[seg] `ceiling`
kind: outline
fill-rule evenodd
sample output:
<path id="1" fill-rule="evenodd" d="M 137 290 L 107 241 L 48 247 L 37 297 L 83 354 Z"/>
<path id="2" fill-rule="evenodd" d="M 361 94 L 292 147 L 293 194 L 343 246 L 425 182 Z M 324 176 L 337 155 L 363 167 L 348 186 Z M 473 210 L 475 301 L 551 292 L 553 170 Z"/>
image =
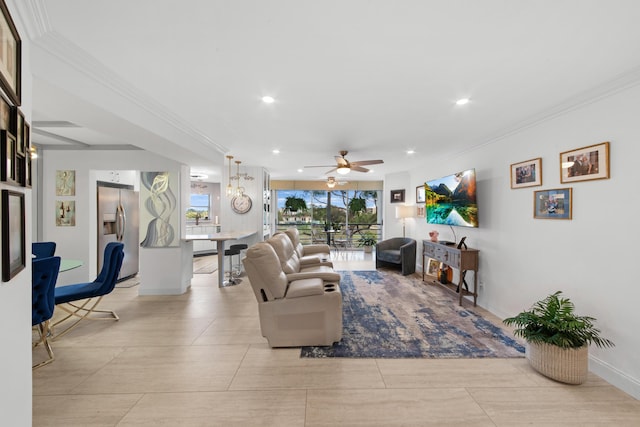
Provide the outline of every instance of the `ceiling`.
<path id="1" fill-rule="evenodd" d="M 149 150 L 188 163 L 194 172 L 205 172 L 218 182 L 228 153 L 246 165 L 267 167 L 273 179 L 326 180 L 325 168 L 299 169 L 306 165 L 333 165 L 340 150 L 349 150 L 348 160 L 384 159 L 368 174 L 352 172 L 348 179 L 379 180 L 388 174 L 419 166 L 426 159 L 446 159 L 499 138 L 619 88 L 640 82 L 640 3 L 635 0 L 544 0 L 520 2 L 510 0 L 456 1 L 412 0 L 397 1 L 383 0 L 266 1 L 252 0 L 111 0 L 103 3 L 80 0 L 36 0 L 15 5 L 28 22 L 28 36 L 32 41 L 34 143 L 58 148 L 99 146 Z M 274 96 L 275 102 L 269 105 L 260 101 L 263 95 Z M 470 103 L 458 107 L 454 101 L 468 96 Z M 64 67 L 74 72 L 56 72 Z"/>

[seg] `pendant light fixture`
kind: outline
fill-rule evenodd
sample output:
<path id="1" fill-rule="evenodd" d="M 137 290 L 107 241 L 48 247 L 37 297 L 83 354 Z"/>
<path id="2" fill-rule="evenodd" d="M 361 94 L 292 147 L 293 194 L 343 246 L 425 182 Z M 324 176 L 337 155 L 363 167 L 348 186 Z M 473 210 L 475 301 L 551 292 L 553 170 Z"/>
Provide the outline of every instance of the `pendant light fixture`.
<path id="1" fill-rule="evenodd" d="M 225 156 L 228 160 L 228 166 L 229 170 L 228 177 L 228 184 L 226 188 L 226 196 L 230 198 L 234 196 L 234 190 L 232 185 L 231 184 L 231 178 L 232 180 L 231 173 L 231 161 L 234 157 L 230 155 Z"/>
<path id="2" fill-rule="evenodd" d="M 235 190 L 235 195 L 236 197 L 240 197 L 244 194 L 245 190 L 245 188 L 241 186 L 240 185 L 240 180 L 241 176 L 240 173 L 240 169 L 239 169 L 241 161 L 236 160 L 235 162 L 237 167 L 236 176 L 233 178 L 238 180 L 237 186 Z"/>

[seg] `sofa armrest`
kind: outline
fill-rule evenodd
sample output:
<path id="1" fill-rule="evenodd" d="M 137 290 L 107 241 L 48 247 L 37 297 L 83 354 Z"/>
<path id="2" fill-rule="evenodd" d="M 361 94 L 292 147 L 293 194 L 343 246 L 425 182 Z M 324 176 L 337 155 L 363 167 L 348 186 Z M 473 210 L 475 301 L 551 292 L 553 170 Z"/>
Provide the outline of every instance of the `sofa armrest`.
<path id="1" fill-rule="evenodd" d="M 302 245 L 304 255 L 311 255 L 321 253 L 326 253 L 327 255 L 330 253 L 330 249 L 329 245 L 325 244 L 309 244 L 307 245 Z"/>
<path id="2" fill-rule="evenodd" d="M 286 274 L 287 280 L 290 282 L 297 280 L 316 278 L 318 278 L 324 281 L 327 281 L 339 283 L 341 277 L 339 273 L 333 272 L 316 272 L 312 271 L 310 272 L 301 272 Z"/>
<path id="3" fill-rule="evenodd" d="M 324 289 L 323 280 L 319 278 L 309 278 L 307 279 L 295 280 L 289 283 L 287 292 L 284 298 L 289 299 L 309 296 L 316 295 L 321 295 L 324 293 Z"/>

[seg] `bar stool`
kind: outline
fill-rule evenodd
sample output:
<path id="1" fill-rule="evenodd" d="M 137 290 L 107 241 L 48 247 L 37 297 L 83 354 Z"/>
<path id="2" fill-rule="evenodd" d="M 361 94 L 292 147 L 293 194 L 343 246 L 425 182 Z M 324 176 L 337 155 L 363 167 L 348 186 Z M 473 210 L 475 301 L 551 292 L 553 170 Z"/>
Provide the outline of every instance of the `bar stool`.
<path id="1" fill-rule="evenodd" d="M 240 255 L 240 250 L 231 248 L 229 249 L 225 249 L 224 256 L 229 256 L 229 268 L 226 274 L 228 278 L 224 281 L 223 286 L 233 286 L 241 283 L 242 279 L 234 278 L 233 271 L 233 255 Z"/>
<path id="2" fill-rule="evenodd" d="M 235 244 L 230 246 L 231 251 L 232 250 L 237 250 L 238 252 L 238 262 L 235 269 L 234 273 L 236 277 L 242 275 L 242 264 L 241 262 L 242 256 L 245 250 L 249 248 L 247 244 Z"/>

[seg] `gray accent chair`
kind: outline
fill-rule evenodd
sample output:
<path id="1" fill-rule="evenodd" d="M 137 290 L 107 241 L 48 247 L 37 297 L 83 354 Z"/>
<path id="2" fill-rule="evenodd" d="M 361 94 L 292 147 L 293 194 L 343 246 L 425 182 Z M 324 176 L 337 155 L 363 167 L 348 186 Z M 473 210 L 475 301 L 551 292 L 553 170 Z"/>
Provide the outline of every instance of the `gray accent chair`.
<path id="1" fill-rule="evenodd" d="M 404 238 L 396 237 L 376 243 L 376 268 L 390 266 L 400 266 L 403 275 L 407 275 L 415 273 L 416 263 L 416 250 L 417 244 L 416 240 L 409 238 Z"/>

